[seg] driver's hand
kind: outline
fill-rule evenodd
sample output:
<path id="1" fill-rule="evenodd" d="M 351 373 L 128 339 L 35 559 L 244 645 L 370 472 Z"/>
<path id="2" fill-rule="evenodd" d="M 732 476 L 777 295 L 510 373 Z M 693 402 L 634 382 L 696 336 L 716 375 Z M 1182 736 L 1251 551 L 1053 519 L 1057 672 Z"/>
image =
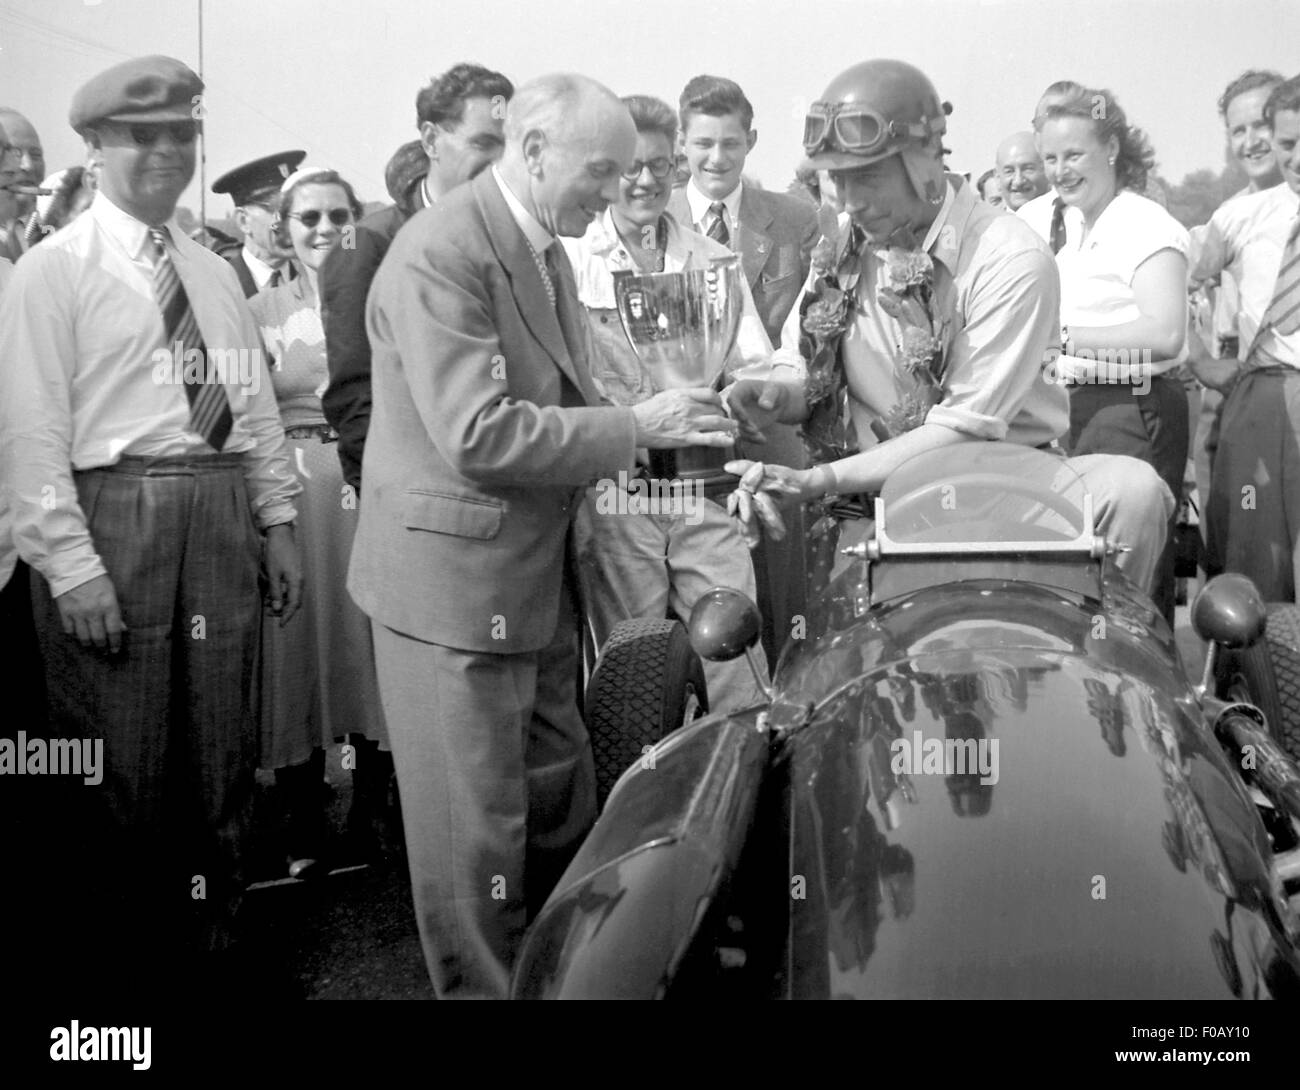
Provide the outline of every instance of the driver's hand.
<path id="1" fill-rule="evenodd" d="M 778 495 L 794 495 L 802 498 L 807 485 L 808 471 L 741 459 L 726 463 L 725 470 L 741 477 L 739 486 L 728 498 L 727 513 L 737 519 L 742 537 L 750 549 L 758 545 L 765 531 L 772 540 L 781 540 L 786 534 L 785 523 L 772 497 Z"/>

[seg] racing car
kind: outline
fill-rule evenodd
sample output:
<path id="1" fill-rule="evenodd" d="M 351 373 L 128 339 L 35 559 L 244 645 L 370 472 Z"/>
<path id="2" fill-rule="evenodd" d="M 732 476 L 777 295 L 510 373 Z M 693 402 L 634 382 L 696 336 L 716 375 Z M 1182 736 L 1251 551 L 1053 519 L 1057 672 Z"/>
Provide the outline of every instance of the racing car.
<path id="1" fill-rule="evenodd" d="M 1209 648 L 1200 681 L 1186 677 L 1171 631 L 1151 602 L 1115 565 L 1122 547 L 1096 533 L 1090 497 L 1064 458 L 1011 444 L 973 443 L 914 458 L 892 475 L 874 504 L 874 519 L 846 524 L 840 569 L 782 653 L 763 704 L 737 713 L 709 715 L 701 662 L 754 654 L 761 618 L 744 594 L 716 587 L 695 605 L 688 634 L 676 620 L 633 622 L 602 650 L 586 699 L 605 800 L 597 823 L 534 922 L 515 967 L 513 995 L 526 998 L 1255 998 L 1300 997 L 1300 727 L 1295 606 L 1266 608 L 1248 579 L 1227 574 L 1209 582 L 1193 605 L 1193 626 Z"/>

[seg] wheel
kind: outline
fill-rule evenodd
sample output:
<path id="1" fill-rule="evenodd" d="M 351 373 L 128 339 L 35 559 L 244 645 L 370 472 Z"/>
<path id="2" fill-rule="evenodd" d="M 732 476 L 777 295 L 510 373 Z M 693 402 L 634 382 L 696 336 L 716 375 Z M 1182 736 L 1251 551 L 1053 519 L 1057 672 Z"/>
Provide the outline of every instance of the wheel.
<path id="1" fill-rule="evenodd" d="M 622 772 L 644 755 L 644 749 L 678 728 L 708 712 L 708 698 L 701 660 L 691 647 L 685 628 L 674 619 L 627 621 L 616 626 L 599 655 L 586 696 L 586 723 L 592 744 L 597 784 L 597 801 L 600 809 Z"/>
<path id="2" fill-rule="evenodd" d="M 1268 607 L 1266 637 L 1245 651 L 1225 651 L 1221 653 L 1216 672 L 1219 691 L 1224 699 L 1245 701 L 1256 705 L 1264 713 L 1271 736 L 1296 760 L 1300 762 L 1300 606 L 1272 602 Z"/>

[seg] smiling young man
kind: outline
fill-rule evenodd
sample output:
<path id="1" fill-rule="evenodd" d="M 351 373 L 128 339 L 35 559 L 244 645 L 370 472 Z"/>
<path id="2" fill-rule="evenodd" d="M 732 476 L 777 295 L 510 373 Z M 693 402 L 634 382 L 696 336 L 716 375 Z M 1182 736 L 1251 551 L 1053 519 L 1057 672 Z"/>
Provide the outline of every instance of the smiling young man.
<path id="1" fill-rule="evenodd" d="M 1231 272 L 1241 295 L 1238 322 L 1241 348 L 1239 375 L 1225 399 L 1207 513 L 1208 570 L 1241 572 L 1253 579 L 1266 601 L 1295 601 L 1300 579 L 1300 365 L 1300 75 L 1273 86 L 1262 109 L 1273 153 L 1284 184 L 1234 198 L 1220 207 L 1207 225 L 1193 230 L 1189 267 L 1194 283 Z"/>
<path id="2" fill-rule="evenodd" d="M 105 740 L 104 823 L 121 832 L 117 876 L 131 885 L 139 928 L 172 927 L 192 910 L 183 893 L 195 875 L 204 876 L 203 913 L 210 943 L 229 933 L 227 911 L 240 892 L 239 855 L 251 805 L 257 741 L 251 686 L 263 602 L 258 586 L 259 559 L 265 567 L 271 609 L 287 621 L 297 611 L 303 581 L 292 528 L 299 485 L 286 455 L 283 430 L 269 378 L 260 366 L 258 333 L 231 268 L 187 236 L 176 223 L 176 203 L 194 174 L 202 81 L 172 57 L 152 56 L 121 63 L 91 79 L 73 97 L 69 118 L 98 174 L 99 189 L 89 211 L 24 256 L 0 302 L 0 481 L 12 502 L 14 543 L 41 579 L 33 598 L 56 734 Z M 215 353 L 246 352 L 259 369 L 245 386 L 235 374 L 213 381 L 189 366 Z M 174 382 L 180 353 L 191 381 Z"/>
<path id="3" fill-rule="evenodd" d="M 380 690 L 399 782 L 414 903 L 428 971 L 439 997 L 505 997 L 512 964 L 529 917 L 542 903 L 595 818 L 595 779 L 590 744 L 576 704 L 577 630 L 568 541 L 581 490 L 594 480 L 634 472 L 636 447 L 728 446 L 736 432 L 712 390 L 669 390 L 629 407 L 604 405 L 592 378 L 587 335 L 571 269 L 557 237 L 580 237 L 617 197 L 621 173 L 634 159 L 635 128 L 624 104 L 600 83 L 577 75 L 553 75 L 519 87 L 507 110 L 501 163 L 412 218 L 395 240 L 371 288 L 366 314 L 374 350 L 374 415 L 367 442 L 364 497 L 349 571 L 349 590 L 372 621 Z"/>
<path id="4" fill-rule="evenodd" d="M 980 201 L 967 181 L 942 169 L 942 145 L 947 108 L 924 73 L 901 61 L 880 59 L 855 65 L 835 79 L 809 113 L 804 144 L 812 168 L 829 170 L 850 221 L 862 232 L 857 251 L 846 249 L 844 260 L 857 264 L 855 317 L 837 343 L 834 372 L 847 388 L 847 406 L 858 452 L 803 471 L 764 464 L 762 490 L 808 498 L 878 492 L 889 475 L 914 456 L 970 439 L 1001 440 L 1050 449 L 1068 426 L 1067 393 L 1043 372 L 1059 343 L 1060 280 L 1052 255 L 1025 223 Z M 943 395 L 918 424 L 878 441 L 871 425 L 890 416 L 908 386 L 901 325 L 881 306 L 877 291 L 890 282 L 884 251 L 890 244 L 919 248 L 932 258 L 936 308 L 949 330 Z M 1133 546 L 1119 564 L 1142 587 L 1150 583 L 1174 500 L 1151 467 L 1133 458 L 1092 455 L 1069 460 L 1094 496 L 1098 527 L 1107 538 Z M 754 429 L 773 422 L 802 423 L 813 413 L 841 414 L 837 399 L 808 403 L 803 380 L 738 381 L 730 396 L 731 408 Z M 782 345 L 798 345 L 803 300 L 793 309 Z M 797 351 L 783 346 L 773 360 L 803 371 L 805 362 Z M 740 474 L 751 468 L 744 460 L 730 467 Z"/>
<path id="5" fill-rule="evenodd" d="M 361 486 L 362 464 L 371 411 L 371 349 L 365 326 L 365 308 L 370 285 L 395 235 L 416 210 L 433 206 L 446 194 L 490 166 L 502 154 L 504 113 L 515 88 L 504 75 L 476 64 L 460 63 L 437 77 L 419 91 L 416 100 L 417 125 L 428 168 L 411 205 L 394 204 L 361 219 L 349 244 L 334 248 L 320 270 L 320 293 L 330 381 L 321 401 L 326 418 L 339 434 L 337 450 L 346 482 L 359 493 Z"/>

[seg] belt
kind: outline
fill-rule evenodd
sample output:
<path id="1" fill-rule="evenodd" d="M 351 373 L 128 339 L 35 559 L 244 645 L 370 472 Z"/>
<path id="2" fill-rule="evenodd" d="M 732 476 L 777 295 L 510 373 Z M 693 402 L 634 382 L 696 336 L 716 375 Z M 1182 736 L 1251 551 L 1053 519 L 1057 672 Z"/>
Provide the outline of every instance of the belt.
<path id="1" fill-rule="evenodd" d="M 325 443 L 337 442 L 339 436 L 337 431 L 327 424 L 320 424 L 316 425 L 299 425 L 291 427 L 285 429 L 286 438 L 293 439 L 301 439 L 318 438 L 320 442 Z"/>
<path id="2" fill-rule="evenodd" d="M 244 462 L 243 455 L 238 453 L 215 453 L 209 454 L 197 454 L 155 457 L 145 456 L 123 456 L 114 464 L 90 468 L 81 472 L 110 472 L 144 476 L 189 475 L 212 472 L 227 472 L 233 469 L 242 469 Z"/>

